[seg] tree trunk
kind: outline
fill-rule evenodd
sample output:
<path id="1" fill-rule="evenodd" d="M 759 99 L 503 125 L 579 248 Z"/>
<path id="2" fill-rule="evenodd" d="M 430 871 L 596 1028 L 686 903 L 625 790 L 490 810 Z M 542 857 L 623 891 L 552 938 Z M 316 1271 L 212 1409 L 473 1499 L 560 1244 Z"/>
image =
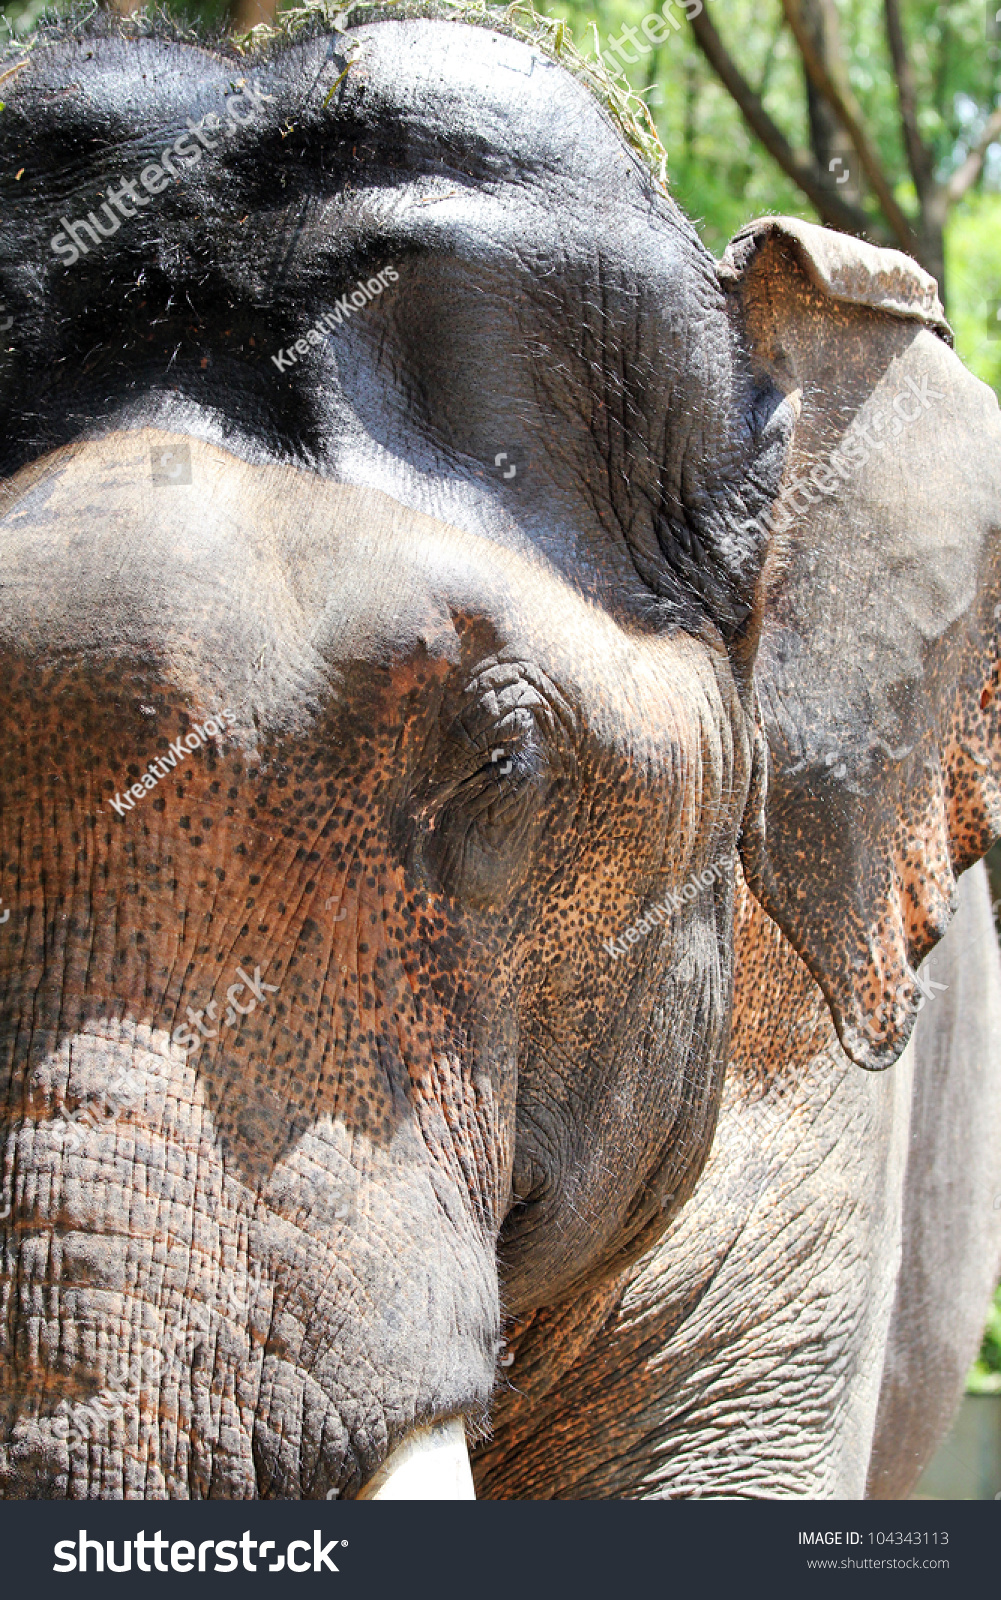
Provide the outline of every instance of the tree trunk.
<path id="1" fill-rule="evenodd" d="M 861 201 L 863 185 L 859 162 L 850 137 L 824 95 L 819 92 L 804 69 L 811 146 L 822 173 L 828 176 L 830 187 L 844 199 L 856 204 Z M 843 77 L 843 53 L 838 15 L 833 0 L 800 0 L 801 13 L 814 45 L 830 76 L 838 83 Z"/>
<path id="2" fill-rule="evenodd" d="M 921 265 L 937 279 L 941 302 L 946 306 L 945 249 L 944 236 L 949 204 L 943 190 L 939 190 L 922 205 L 920 222 L 918 226 L 919 240 L 918 254 Z"/>

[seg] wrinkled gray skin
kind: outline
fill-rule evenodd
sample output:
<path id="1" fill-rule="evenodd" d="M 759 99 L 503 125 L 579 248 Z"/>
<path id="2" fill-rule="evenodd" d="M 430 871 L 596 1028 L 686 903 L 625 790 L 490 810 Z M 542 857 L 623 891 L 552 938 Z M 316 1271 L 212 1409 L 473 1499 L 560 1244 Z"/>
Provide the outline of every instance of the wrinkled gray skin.
<path id="1" fill-rule="evenodd" d="M 516 1463 L 497 1448 L 482 1489 L 517 1473 L 518 1492 L 570 1498 L 707 1496 L 906 1499 L 950 1422 L 977 1346 L 1001 1251 L 1001 1115 L 998 1094 L 985 1098 L 982 1085 L 995 1079 L 1001 1036 L 1001 970 L 982 867 L 963 877 L 956 920 L 922 972 L 938 984 L 897 1067 L 880 1077 L 861 1074 L 845 1060 L 820 1012 L 807 1066 L 779 1073 L 766 1088 L 729 1083 L 712 1154 L 682 1219 L 640 1265 L 612 1310 L 602 1306 L 598 1332 L 556 1393 L 520 1408 Z M 528 1349 L 513 1378 L 530 1396 L 536 1373 Z"/>
<path id="2" fill-rule="evenodd" d="M 3 1145 L 0 1492 L 9 1497 L 353 1497 L 428 1423 L 465 1418 L 480 1495 L 862 1495 L 906 1492 L 946 1421 L 980 1329 L 998 1253 L 996 963 L 976 863 L 1001 832 L 997 688 L 1001 429 L 996 401 L 956 360 L 932 282 L 905 258 L 781 218 L 744 231 L 718 263 L 581 85 L 533 50 L 485 28 L 395 20 L 333 37 L 309 38 L 256 65 L 262 112 L 75 264 L 58 260 L 48 241 L 223 101 L 234 63 L 174 40 L 83 39 L 35 51 L 9 84 L 0 131 L 0 288 L 18 331 L 0 384 L 0 895 L 0 1136 Z M 280 369 L 269 359 L 390 262 L 397 278 Z M 120 814 L 110 804 L 182 736 L 195 742 Z M 927 954 L 940 990 L 918 1018 L 929 1037 L 901 1056 L 921 1002 L 912 973 Z M 154 477 L 189 451 L 190 484 Z"/>
<path id="3" fill-rule="evenodd" d="M 997 1277 L 1001 1235 L 1001 1096 L 983 1094 L 983 1083 L 992 1079 L 1001 1050 L 1001 973 L 988 887 L 977 868 L 961 879 L 961 904 L 956 920 L 928 968 L 949 989 L 920 1015 L 914 1037 L 914 1091 L 908 1121 L 900 1268 L 886 1350 L 867 1486 L 871 1498 L 904 1498 L 949 1424 L 976 1341 L 977 1316 Z"/>

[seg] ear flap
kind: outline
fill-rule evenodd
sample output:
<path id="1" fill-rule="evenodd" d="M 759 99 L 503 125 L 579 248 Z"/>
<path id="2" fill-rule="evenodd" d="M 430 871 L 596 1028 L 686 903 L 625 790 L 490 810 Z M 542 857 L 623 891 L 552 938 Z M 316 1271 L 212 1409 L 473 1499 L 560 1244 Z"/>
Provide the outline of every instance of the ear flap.
<path id="1" fill-rule="evenodd" d="M 770 543 L 755 608 L 759 633 L 755 675 L 769 777 L 753 786 L 741 848 L 749 886 L 798 950 L 823 988 L 843 1046 L 859 1065 L 880 1069 L 895 1061 L 931 988 L 914 971 L 944 933 L 956 905 L 956 878 L 1001 836 L 1001 730 L 997 640 L 1001 554 L 1001 420 L 993 393 L 968 374 L 947 346 L 948 329 L 933 281 L 908 258 L 792 219 L 772 218 L 741 232 L 729 247 L 719 275 L 757 377 L 769 376 L 800 408 L 782 489 L 767 521 Z"/>

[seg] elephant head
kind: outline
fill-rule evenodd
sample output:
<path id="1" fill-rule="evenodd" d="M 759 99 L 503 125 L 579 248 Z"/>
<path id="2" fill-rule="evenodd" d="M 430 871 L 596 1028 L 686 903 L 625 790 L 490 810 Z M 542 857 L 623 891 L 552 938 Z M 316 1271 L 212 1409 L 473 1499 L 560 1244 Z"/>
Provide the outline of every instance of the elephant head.
<path id="1" fill-rule="evenodd" d="M 740 235 L 719 265 L 583 85 L 539 51 L 489 27 L 389 19 L 302 40 L 241 69 L 255 115 L 225 117 L 232 63 L 172 39 L 69 35 L 35 52 L 17 77 L 0 133 L 7 156 L 0 261 L 17 334 L 2 396 L 0 889 L 13 917 L 0 934 L 0 1061 L 5 1085 L 4 1492 L 120 1496 L 354 1496 L 419 1429 L 461 1418 L 474 1436 L 487 1425 L 504 1318 L 591 1296 L 659 1237 L 691 1193 L 711 1143 L 729 1042 L 736 865 L 822 985 L 847 1051 L 865 1067 L 895 1059 L 920 1001 L 912 971 L 947 923 L 957 876 L 1001 831 L 995 773 L 998 406 L 953 356 L 933 283 L 905 258 L 778 218 Z"/>

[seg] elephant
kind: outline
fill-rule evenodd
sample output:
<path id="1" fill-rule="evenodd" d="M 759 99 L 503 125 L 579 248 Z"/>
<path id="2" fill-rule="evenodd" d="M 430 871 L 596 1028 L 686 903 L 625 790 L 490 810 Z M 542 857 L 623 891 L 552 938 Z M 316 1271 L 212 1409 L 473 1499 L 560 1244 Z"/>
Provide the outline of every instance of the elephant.
<path id="1" fill-rule="evenodd" d="M 1001 427 L 996 399 L 957 359 L 935 282 L 906 256 L 788 217 L 745 227 L 717 261 L 588 76 L 501 16 L 383 7 L 232 47 L 107 18 L 47 30 L 4 71 L 0 293 L 12 318 L 2 372 L 0 858 L 0 1061 L 3 1137 L 0 1493 L 7 1499 L 904 1497 L 946 1426 L 979 1335 L 1001 1255 L 1000 971 L 981 859 L 1001 833 L 998 672 Z"/>

